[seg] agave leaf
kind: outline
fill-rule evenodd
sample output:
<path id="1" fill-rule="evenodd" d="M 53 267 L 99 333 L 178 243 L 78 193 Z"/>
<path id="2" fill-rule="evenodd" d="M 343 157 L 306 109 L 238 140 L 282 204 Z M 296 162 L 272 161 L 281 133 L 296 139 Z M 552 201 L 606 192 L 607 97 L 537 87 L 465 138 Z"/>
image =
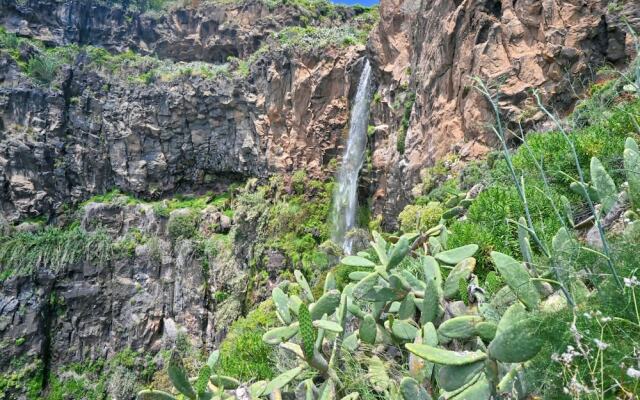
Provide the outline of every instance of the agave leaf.
<path id="1" fill-rule="evenodd" d="M 431 346 L 422 344 L 406 344 L 405 347 L 412 353 L 426 360 L 436 364 L 447 365 L 464 365 L 484 360 L 488 357 L 484 352 L 478 351 L 463 351 L 459 352 L 446 350 Z"/>
<path id="2" fill-rule="evenodd" d="M 468 245 L 445 251 L 439 253 L 434 256 L 437 260 L 449 265 L 454 265 L 459 263 L 463 260 L 467 258 L 471 257 L 475 254 L 479 247 L 475 244 Z"/>

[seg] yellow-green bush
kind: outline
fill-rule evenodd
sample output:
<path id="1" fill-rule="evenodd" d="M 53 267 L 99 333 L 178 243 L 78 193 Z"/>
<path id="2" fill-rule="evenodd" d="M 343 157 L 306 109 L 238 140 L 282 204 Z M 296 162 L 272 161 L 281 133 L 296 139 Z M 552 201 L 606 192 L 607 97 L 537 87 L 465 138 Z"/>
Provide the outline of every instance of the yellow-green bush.
<path id="1" fill-rule="evenodd" d="M 275 376 L 275 367 L 272 359 L 273 347 L 262 342 L 262 335 L 271 327 L 276 326 L 278 322 L 273 303 L 270 299 L 260 304 L 258 308 L 252 311 L 245 317 L 238 320 L 232 324 L 227 336 L 220 346 L 220 369 L 222 374 L 235 377 L 244 381 L 270 379 Z"/>
<path id="2" fill-rule="evenodd" d="M 426 205 L 407 205 L 399 215 L 399 221 L 402 232 L 424 231 L 438 224 L 445 210 L 439 202 L 431 202 Z"/>

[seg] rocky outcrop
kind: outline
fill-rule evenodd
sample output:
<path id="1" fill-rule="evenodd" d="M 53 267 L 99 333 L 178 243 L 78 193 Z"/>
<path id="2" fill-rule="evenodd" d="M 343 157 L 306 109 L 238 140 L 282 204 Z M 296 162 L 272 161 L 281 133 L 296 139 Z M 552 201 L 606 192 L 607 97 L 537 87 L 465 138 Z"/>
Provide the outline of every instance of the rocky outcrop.
<path id="1" fill-rule="evenodd" d="M 236 256 L 233 242 L 223 238 L 207 243 L 216 250 L 203 254 L 194 240 L 173 237 L 170 226 L 172 218 L 190 210 L 176 210 L 168 218 L 157 216 L 149 204 L 121 205 L 114 203 L 89 203 L 82 211 L 82 227 L 88 232 L 104 228 L 114 243 L 110 258 L 97 259 L 91 256 L 60 270 L 42 268 L 28 276 L 13 276 L 4 281 L 0 287 L 0 354 L 3 361 L 26 357 L 31 362 L 42 361 L 45 367 L 108 357 L 126 348 L 154 353 L 174 342 L 181 331 L 198 347 L 211 348 L 223 338 L 231 322 L 242 315 L 248 278 L 246 262 Z M 217 211 L 214 206 L 200 212 L 198 229 L 207 234 Z M 0 369 L 5 370 L 10 364 L 2 361 Z M 237 246 L 247 246 L 245 242 L 237 242 Z M 216 298 L 215 293 L 225 294 Z"/>
<path id="2" fill-rule="evenodd" d="M 321 4 L 305 8 L 292 3 L 271 5 L 259 0 L 214 3 L 194 1 L 179 7 L 172 5 L 167 10 L 142 12 L 136 5 L 147 4 L 151 2 L 82 0 L 60 1 L 32 0 L 23 1 L 7 0 L 0 3 L 0 24 L 10 31 L 54 45 L 76 44 L 101 46 L 113 52 L 120 52 L 130 49 L 143 54 L 153 54 L 161 58 L 170 58 L 177 61 L 202 61 L 214 63 L 224 63 L 230 57 L 246 58 L 255 52 L 270 34 L 288 26 L 303 26 L 316 23 L 323 17 L 322 23 L 340 25 L 355 15 L 356 11 L 347 7 L 327 7 Z"/>
<path id="3" fill-rule="evenodd" d="M 304 168 L 312 175 L 319 175 L 323 167 L 336 155 L 339 142 L 348 123 L 348 101 L 362 48 L 352 47 L 345 50 L 330 49 L 325 52 L 294 58 L 282 52 L 270 54 L 257 61 L 247 77 L 232 77 L 222 74 L 215 79 L 185 78 L 146 85 L 106 76 L 82 68 L 81 63 L 65 70 L 65 77 L 59 84 L 62 90 L 51 90 L 35 85 L 17 73 L 15 64 L 0 80 L 11 84 L 0 87 L 0 182 L 0 208 L 5 218 L 11 221 L 30 216 L 53 214 L 62 206 L 114 188 L 146 197 L 155 197 L 180 191 L 191 191 L 249 176 L 265 176 L 271 173 L 287 173 Z"/>
<path id="4" fill-rule="evenodd" d="M 484 153 L 496 142 L 488 126 L 493 120 L 492 113 L 483 97 L 472 88 L 474 76 L 482 78 L 496 90 L 504 118 L 509 125 L 521 120 L 526 128 L 544 120 L 532 101 L 531 90 L 538 89 L 544 101 L 561 114 L 571 110 L 579 94 L 587 88 L 599 65 L 610 64 L 623 67 L 634 54 L 634 46 L 620 17 L 624 15 L 636 29 L 640 26 L 640 5 L 629 1 L 618 10 L 599 0 L 562 1 L 450 0 L 422 2 L 414 0 L 382 0 L 380 8 L 381 22 L 371 36 L 370 50 L 378 71 L 380 102 L 374 105 L 372 116 L 379 128 L 376 132 L 373 160 L 376 184 L 376 212 L 391 216 L 396 215 L 411 197 L 410 190 L 419 180 L 419 171 L 449 153 L 455 153 L 464 158 L 472 158 Z M 408 93 L 415 93 L 415 102 L 410 108 L 403 154 L 395 149 L 402 131 L 403 106 Z"/>

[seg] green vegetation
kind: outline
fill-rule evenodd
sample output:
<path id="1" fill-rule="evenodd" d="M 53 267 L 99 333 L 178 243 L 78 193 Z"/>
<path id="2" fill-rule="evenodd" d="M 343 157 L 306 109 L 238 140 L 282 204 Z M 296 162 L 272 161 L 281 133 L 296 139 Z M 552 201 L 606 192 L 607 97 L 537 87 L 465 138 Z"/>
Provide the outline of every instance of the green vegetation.
<path id="1" fill-rule="evenodd" d="M 39 268 L 55 270 L 61 270 L 66 266 L 87 259 L 91 260 L 97 263 L 106 263 L 111 257 L 112 249 L 110 237 L 102 230 L 88 232 L 75 225 L 65 228 L 47 228 L 41 232 L 31 233 L 18 233 L 7 236 L 0 237 L 0 268 L 1 276 L 5 279 L 12 274 L 26 275 Z"/>
<path id="2" fill-rule="evenodd" d="M 409 128 L 410 120 L 413 107 L 415 103 L 416 94 L 412 92 L 406 95 L 403 104 L 403 114 L 397 138 L 396 149 L 400 154 L 404 154 L 405 150 L 406 140 L 406 135 Z"/>
<path id="3" fill-rule="evenodd" d="M 174 81 L 182 78 L 199 77 L 205 79 L 214 79 L 231 76 L 227 64 L 219 65 L 196 61 L 192 62 L 176 62 L 166 59 L 161 60 L 155 57 L 139 55 L 130 50 L 115 55 L 100 47 L 70 45 L 55 47 L 47 47 L 39 41 L 25 38 L 19 38 L 14 34 L 8 33 L 0 26 L 0 51 L 7 51 L 24 73 L 32 78 L 38 83 L 48 86 L 54 82 L 63 65 L 75 65 L 80 55 L 86 55 L 86 62 L 75 66 L 82 68 L 96 71 L 109 76 L 115 74 L 132 83 L 149 84 L 157 81 L 162 82 Z M 36 54 L 27 59 L 22 58 L 19 46 L 26 46 L 32 49 Z"/>
<path id="4" fill-rule="evenodd" d="M 338 27 L 287 27 L 276 33 L 275 36 L 281 48 L 286 50 L 305 51 L 323 49 L 330 46 L 345 47 L 353 45 L 366 43 L 368 31 L 359 29 L 351 26 L 340 26 Z"/>
<path id="5" fill-rule="evenodd" d="M 195 236 L 197 230 L 199 215 L 191 209 L 181 213 L 175 213 L 170 216 L 168 224 L 168 230 L 169 236 L 173 239 L 189 239 Z"/>
<path id="6" fill-rule="evenodd" d="M 45 400 L 62 400 L 70 398 L 97 400 L 108 398 L 130 398 L 146 384 L 150 382 L 154 374 L 159 368 L 151 355 L 136 352 L 126 348 L 108 360 L 101 359 L 79 363 L 70 364 L 60 368 L 52 376 Z"/>
<path id="7" fill-rule="evenodd" d="M 329 238 L 329 225 L 328 220 L 332 196 L 333 182 L 326 182 L 310 179 L 303 173 L 297 172 L 293 177 L 291 184 L 293 191 L 288 193 L 282 180 L 275 176 L 269 184 L 261 186 L 255 190 L 245 191 L 236 198 L 235 211 L 241 220 L 255 221 L 253 230 L 258 234 L 254 239 L 254 256 L 251 262 L 254 268 L 261 268 L 266 261 L 265 257 L 272 249 L 285 255 L 294 268 L 300 268 L 310 275 L 329 267 L 326 253 L 317 247 Z"/>
<path id="8" fill-rule="evenodd" d="M 405 232 L 416 232 L 425 231 L 434 226 L 440 221 L 445 210 L 439 202 L 431 202 L 426 205 L 409 205 L 399 214 L 398 219 L 401 230 Z"/>
<path id="9" fill-rule="evenodd" d="M 245 317 L 241 318 L 232 324 L 226 337 L 220 347 L 220 370 L 222 374 L 236 377 L 245 380 L 253 379 L 257 380 L 273 378 L 275 373 L 275 356 L 273 348 L 262 342 L 262 335 L 269 329 L 278 323 L 272 302 L 263 302 L 259 307 L 252 311 Z"/>
<path id="10" fill-rule="evenodd" d="M 337 268 L 315 275 L 296 270 L 291 281 L 282 282 L 271 293 L 279 324 L 261 335 L 264 343 L 278 347 L 279 376 L 248 384 L 252 398 L 275 397 L 299 387 L 309 397 L 354 399 L 429 399 L 437 397 L 456 399 L 519 398 L 635 398 L 638 394 L 640 372 L 636 353 L 640 346 L 637 255 L 640 250 L 640 152 L 637 141 L 640 136 L 640 100 L 627 88 L 609 103 L 605 119 L 583 114 L 578 117 L 586 123 L 569 132 L 558 122 L 557 131 L 523 136 L 519 149 L 509 149 L 494 96 L 480 80 L 477 86 L 495 108 L 498 138 L 503 145 L 502 160 L 493 156 L 463 168 L 456 159 L 444 160 L 423 172 L 418 203 L 407 207 L 398 218 L 403 236 L 372 233 L 371 248 L 343 258 Z M 269 228 L 293 232 L 286 223 L 299 214 L 295 200 L 305 179 L 300 174 L 293 182 L 293 194 L 279 198 L 272 206 Z M 192 396 L 200 400 L 239 385 L 230 371 L 221 372 L 214 361 L 205 375 L 216 388 Z M 584 242 L 585 228 L 577 228 L 575 211 L 585 207 L 591 215 L 600 246 Z M 624 195 L 628 197 L 628 209 L 609 233 L 601 226 L 604 217 Z M 246 204 L 256 204 L 279 183 L 246 197 Z M 485 185 L 478 195 L 465 192 L 477 183 Z"/>
<path id="11" fill-rule="evenodd" d="M 26 395 L 28 400 L 35 400 L 39 398 L 42 387 L 43 370 L 41 360 L 28 361 L 27 357 L 21 357 L 10 360 L 10 372 L 6 373 L 0 374 L 0 398 L 9 398 L 10 394 L 18 390 L 22 390 Z"/>

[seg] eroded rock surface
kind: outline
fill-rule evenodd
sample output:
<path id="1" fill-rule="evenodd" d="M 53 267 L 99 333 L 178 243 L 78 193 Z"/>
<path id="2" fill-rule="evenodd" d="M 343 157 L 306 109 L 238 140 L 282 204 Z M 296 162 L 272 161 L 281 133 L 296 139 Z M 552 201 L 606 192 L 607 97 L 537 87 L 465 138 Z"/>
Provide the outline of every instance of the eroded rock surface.
<path id="1" fill-rule="evenodd" d="M 513 129 L 516 121 L 522 121 L 526 129 L 545 119 L 537 109 L 531 95 L 533 89 L 539 90 L 543 101 L 562 114 L 571 110 L 579 94 L 587 88 L 599 66 L 607 64 L 622 67 L 635 55 L 634 45 L 620 16 L 625 16 L 633 27 L 640 27 L 640 6 L 635 2 L 627 2 L 619 9 L 612 9 L 607 2 L 596 0 L 564 1 L 439 0 L 426 2 L 411 0 L 382 0 L 380 8 L 381 22 L 370 38 L 370 51 L 379 71 L 380 102 L 374 105 L 372 116 L 376 125 L 386 127 L 376 132 L 373 160 L 376 177 L 376 210 L 388 216 L 396 215 L 411 197 L 410 190 L 419 180 L 419 171 L 449 153 L 455 153 L 464 158 L 475 158 L 497 143 L 488 125 L 495 119 L 488 104 L 473 87 L 473 77 L 480 77 L 496 90 L 504 120 Z M 397 151 L 407 93 L 415 93 L 415 103 L 411 105 L 403 153 Z"/>
<path id="2" fill-rule="evenodd" d="M 233 78 L 222 76 L 215 79 L 181 79 L 147 85 L 108 78 L 80 68 L 69 68 L 59 91 L 42 88 L 18 76 L 14 64 L 2 78 L 8 84 L 0 88 L 0 180 L 0 209 L 7 220 L 12 221 L 29 216 L 55 213 L 64 203 L 73 203 L 115 187 L 127 192 L 149 197 L 206 187 L 251 176 L 264 177 L 272 173 L 291 173 L 298 169 L 306 169 L 309 174 L 319 176 L 323 168 L 335 155 L 348 122 L 348 101 L 364 48 L 352 47 L 345 50 L 331 50 L 294 59 L 283 53 L 270 54 L 255 64 L 247 77 Z"/>

